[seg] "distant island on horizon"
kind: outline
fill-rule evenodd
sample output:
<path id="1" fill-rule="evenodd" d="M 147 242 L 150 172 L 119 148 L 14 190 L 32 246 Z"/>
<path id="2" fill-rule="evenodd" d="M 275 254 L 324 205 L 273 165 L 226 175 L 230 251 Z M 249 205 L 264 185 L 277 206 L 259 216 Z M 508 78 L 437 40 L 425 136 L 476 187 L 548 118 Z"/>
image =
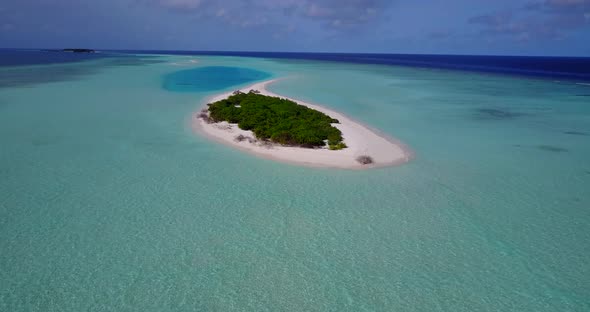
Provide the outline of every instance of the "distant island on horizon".
<path id="1" fill-rule="evenodd" d="M 96 51 L 92 49 L 76 48 L 67 48 L 60 51 L 64 52 L 81 53 L 95 53 Z"/>
<path id="2" fill-rule="evenodd" d="M 66 48 L 62 49 L 43 49 L 38 51 L 47 52 L 59 52 L 78 53 L 96 53 L 96 50 L 92 49 L 82 48 Z"/>

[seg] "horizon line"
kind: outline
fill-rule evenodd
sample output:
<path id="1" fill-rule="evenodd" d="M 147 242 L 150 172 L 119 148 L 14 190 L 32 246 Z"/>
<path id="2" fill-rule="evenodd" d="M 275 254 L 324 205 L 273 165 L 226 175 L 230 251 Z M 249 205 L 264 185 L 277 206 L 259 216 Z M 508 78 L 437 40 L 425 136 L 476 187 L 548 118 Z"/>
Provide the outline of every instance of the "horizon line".
<path id="1" fill-rule="evenodd" d="M 205 53 L 265 53 L 288 54 L 329 54 L 352 55 L 406 55 L 429 56 L 474 56 L 497 57 L 528 57 L 551 58 L 590 58 L 590 55 L 586 56 L 578 55 L 541 55 L 509 54 L 464 54 L 442 53 L 406 53 L 384 52 L 340 52 L 318 51 L 258 51 L 236 50 L 185 50 L 153 49 L 117 49 L 83 48 L 98 51 L 129 52 L 133 51 L 142 52 L 182 52 Z M 55 50 L 61 50 L 67 48 L 26 48 L 0 47 L 0 50 L 21 50 L 32 51 Z"/>

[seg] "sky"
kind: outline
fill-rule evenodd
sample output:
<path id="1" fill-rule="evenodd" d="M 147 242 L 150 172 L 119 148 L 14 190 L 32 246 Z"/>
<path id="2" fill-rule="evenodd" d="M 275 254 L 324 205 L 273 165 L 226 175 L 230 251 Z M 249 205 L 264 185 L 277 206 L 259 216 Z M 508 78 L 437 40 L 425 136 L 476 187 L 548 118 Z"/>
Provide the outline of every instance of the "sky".
<path id="1" fill-rule="evenodd" d="M 104 49 L 249 51 L 336 52 L 448 54 L 537 55 L 590 56 L 590 0 L 217 0 L 0 0 L 0 48 L 53 48 L 74 47 Z"/>

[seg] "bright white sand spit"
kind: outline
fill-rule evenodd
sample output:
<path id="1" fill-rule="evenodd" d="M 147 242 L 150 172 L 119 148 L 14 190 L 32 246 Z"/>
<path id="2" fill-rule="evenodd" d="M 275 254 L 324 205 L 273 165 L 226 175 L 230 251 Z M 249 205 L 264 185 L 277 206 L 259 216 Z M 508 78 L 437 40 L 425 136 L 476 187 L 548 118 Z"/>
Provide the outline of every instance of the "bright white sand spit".
<path id="1" fill-rule="evenodd" d="M 261 94 L 289 99 L 299 104 L 321 112 L 331 117 L 339 120 L 339 124 L 332 124 L 342 132 L 343 141 L 348 147 L 341 150 L 330 150 L 326 148 L 309 148 L 285 146 L 265 143 L 257 140 L 252 132 L 240 129 L 236 124 L 230 124 L 226 122 L 214 123 L 208 123 L 203 119 L 199 117 L 200 111 L 195 113 L 191 121 L 192 126 L 194 131 L 218 142 L 223 143 L 260 157 L 305 166 L 350 169 L 367 169 L 371 168 L 398 165 L 407 162 L 413 157 L 413 153 L 402 143 L 397 140 L 377 132 L 358 122 L 342 114 L 321 106 L 278 95 L 266 90 L 267 86 L 278 79 L 275 79 L 254 84 L 239 90 L 246 93 L 252 90 L 258 90 Z M 205 104 L 215 102 L 229 97 L 233 92 L 227 92 L 208 99 Z M 361 164 L 357 159 L 362 156 L 368 156 L 374 161 L 370 164 Z M 240 142 L 235 138 L 240 135 L 244 136 Z"/>

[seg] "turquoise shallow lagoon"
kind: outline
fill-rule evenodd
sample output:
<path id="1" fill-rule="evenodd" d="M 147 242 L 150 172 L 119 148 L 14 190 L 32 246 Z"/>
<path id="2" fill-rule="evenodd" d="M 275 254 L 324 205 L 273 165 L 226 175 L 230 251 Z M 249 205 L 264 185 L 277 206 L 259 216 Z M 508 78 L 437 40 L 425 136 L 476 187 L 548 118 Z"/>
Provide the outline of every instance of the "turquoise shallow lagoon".
<path id="1" fill-rule="evenodd" d="M 239 85 L 246 83 L 270 78 L 271 74 L 252 69 L 235 67 L 221 66 L 203 66 L 192 69 L 182 70 L 169 74 L 164 77 L 163 87 L 167 90 L 181 92 L 204 92 L 209 91 L 222 90 L 228 87 Z"/>
<path id="2" fill-rule="evenodd" d="M 567 82 L 405 67 L 228 57 L 164 56 L 124 61 L 101 59 L 77 63 L 0 68 L 0 201 L 0 311 L 590 311 L 590 119 L 589 86 Z M 193 134 L 189 119 L 208 96 L 267 77 L 288 77 L 269 88 L 274 92 L 328 106 L 406 142 L 416 153 L 416 159 L 403 166 L 364 171 L 329 170 L 300 167 L 257 158 Z M 166 88 L 166 79 L 180 71 L 207 68 L 259 70 L 220 87 Z"/>

